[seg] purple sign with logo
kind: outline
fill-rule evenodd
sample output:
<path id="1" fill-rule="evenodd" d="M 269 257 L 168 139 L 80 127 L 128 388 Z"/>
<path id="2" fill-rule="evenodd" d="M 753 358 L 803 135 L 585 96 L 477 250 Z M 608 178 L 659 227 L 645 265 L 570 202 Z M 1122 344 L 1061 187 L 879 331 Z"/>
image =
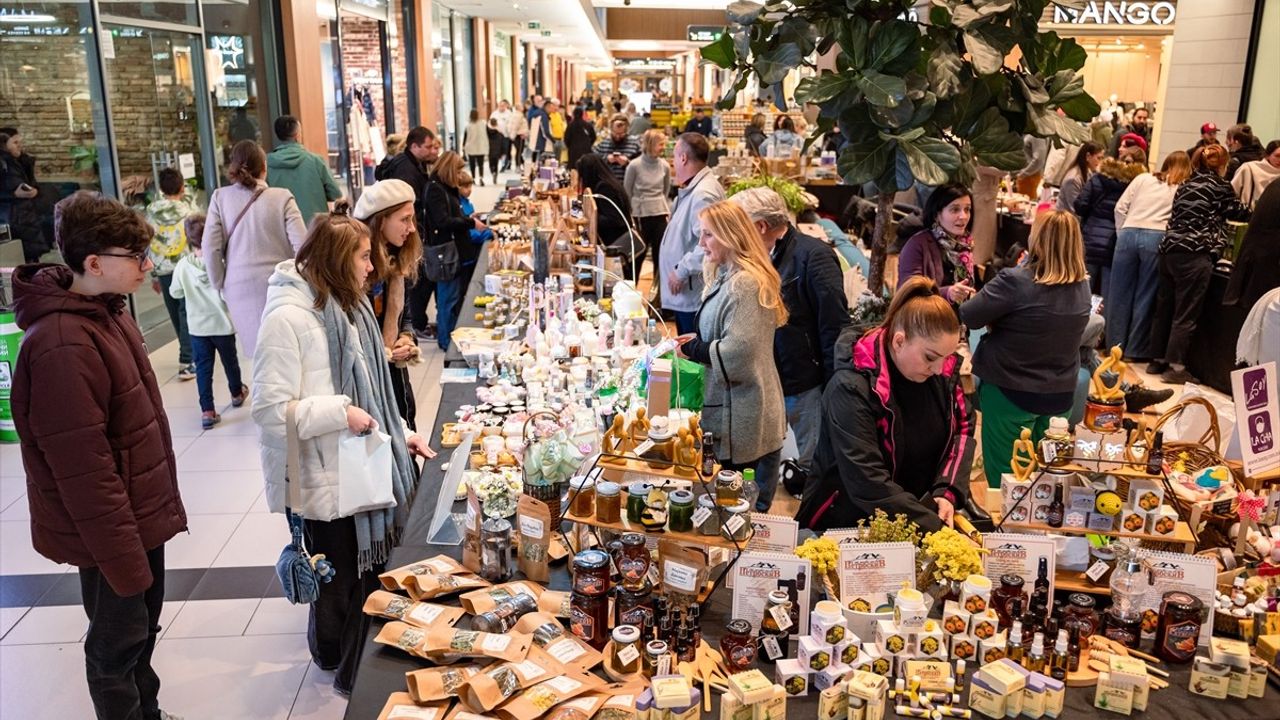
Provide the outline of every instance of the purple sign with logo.
<path id="1" fill-rule="evenodd" d="M 1280 404 L 1273 388 L 1276 382 L 1276 364 L 1271 362 L 1260 366 L 1238 370 L 1232 373 L 1232 388 L 1237 421 L 1237 430 L 1245 473 L 1254 476 L 1280 468 L 1280 445 L 1277 445 L 1275 434 L 1280 428 Z"/>
<path id="2" fill-rule="evenodd" d="M 1258 367 L 1247 370 L 1243 373 L 1243 387 L 1245 394 L 1245 406 L 1247 410 L 1252 411 L 1267 407 L 1269 399 L 1269 390 L 1267 382 L 1267 372 L 1265 367 Z"/>
<path id="3" fill-rule="evenodd" d="M 1255 453 L 1261 453 L 1271 450 L 1274 446 L 1274 434 L 1269 413 L 1265 411 L 1252 415 L 1248 419 L 1248 431 L 1251 449 Z"/>

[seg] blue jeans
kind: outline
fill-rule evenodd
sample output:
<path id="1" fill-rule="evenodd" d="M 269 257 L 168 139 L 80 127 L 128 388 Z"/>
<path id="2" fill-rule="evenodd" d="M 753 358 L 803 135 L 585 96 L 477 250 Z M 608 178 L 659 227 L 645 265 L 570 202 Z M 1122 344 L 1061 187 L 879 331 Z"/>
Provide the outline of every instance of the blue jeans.
<path id="1" fill-rule="evenodd" d="M 446 351 L 449 349 L 451 334 L 458 316 L 455 310 L 462 299 L 462 277 L 457 277 L 452 280 L 444 282 L 437 282 L 435 288 L 437 311 L 437 342 L 441 350 Z"/>
<path id="2" fill-rule="evenodd" d="M 199 336 L 190 336 L 197 377 L 197 388 L 202 412 L 215 411 L 213 392 L 213 375 L 215 352 L 221 357 L 222 364 L 228 380 L 228 386 L 233 396 L 239 394 L 243 388 L 234 335 L 212 336 Z"/>
<path id="3" fill-rule="evenodd" d="M 1156 297 L 1159 285 L 1158 246 L 1164 235 L 1162 231 L 1146 229 L 1122 229 L 1119 233 L 1111 270 L 1110 291 L 1104 308 L 1108 346 L 1120 345 L 1128 358 L 1150 358 L 1160 353 L 1152 348 L 1150 340 Z"/>
<path id="4" fill-rule="evenodd" d="M 673 311 L 674 315 L 678 334 L 694 333 L 698 332 L 696 321 L 697 311 Z"/>
<path id="5" fill-rule="evenodd" d="M 797 462 L 806 473 L 812 472 L 813 457 L 821 429 L 822 417 L 821 401 L 823 388 L 819 386 L 802 392 L 796 395 L 786 396 L 784 400 L 787 420 L 794 434 L 797 447 Z"/>

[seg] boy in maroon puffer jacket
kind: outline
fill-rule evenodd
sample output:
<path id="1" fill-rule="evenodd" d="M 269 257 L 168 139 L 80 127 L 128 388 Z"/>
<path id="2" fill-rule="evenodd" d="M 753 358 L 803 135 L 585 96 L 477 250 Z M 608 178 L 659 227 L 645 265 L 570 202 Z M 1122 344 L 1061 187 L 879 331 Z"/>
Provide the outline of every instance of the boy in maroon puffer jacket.
<path id="1" fill-rule="evenodd" d="M 138 328 L 126 307 L 126 296 L 145 282 L 152 264 L 146 252 L 153 232 L 142 216 L 116 201 L 88 192 L 77 192 L 55 207 L 55 239 L 68 265 L 35 264 L 18 267 L 13 278 L 17 324 L 26 332 L 16 365 L 11 400 L 27 479 L 34 549 L 51 560 L 79 567 L 82 601 L 90 622 L 84 646 L 89 689 L 98 718 L 172 719 L 158 707 L 159 678 L 151 666 L 164 594 L 164 543 L 188 526 L 177 483 L 175 456 L 158 386 Z"/>

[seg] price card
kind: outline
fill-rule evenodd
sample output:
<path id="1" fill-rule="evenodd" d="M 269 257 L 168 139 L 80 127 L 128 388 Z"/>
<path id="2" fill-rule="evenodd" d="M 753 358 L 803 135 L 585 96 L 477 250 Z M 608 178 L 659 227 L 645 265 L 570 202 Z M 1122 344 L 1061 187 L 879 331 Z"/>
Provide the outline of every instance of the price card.
<path id="1" fill-rule="evenodd" d="M 746 524 L 746 520 L 740 515 L 733 515 L 725 524 L 726 533 L 731 536 L 742 528 Z"/>
<path id="2" fill-rule="evenodd" d="M 634 448 L 633 452 L 637 457 L 641 457 L 645 453 L 652 449 L 655 444 L 653 440 L 645 440 Z"/>
<path id="3" fill-rule="evenodd" d="M 1103 561 L 1099 560 L 1092 565 L 1085 573 L 1086 577 L 1093 582 L 1096 583 L 1105 575 L 1109 568 L 1109 566 Z"/>
<path id="4" fill-rule="evenodd" d="M 625 647 L 617 653 L 617 657 L 624 666 L 633 663 L 639 656 L 639 652 L 634 644 Z"/>
<path id="5" fill-rule="evenodd" d="M 787 607 L 780 605 L 775 605 L 770 608 L 769 612 L 781 631 L 786 631 L 793 625 Z"/>
<path id="6" fill-rule="evenodd" d="M 748 549 L 755 551 L 782 553 L 790 553 L 794 551 L 797 545 L 798 533 L 798 523 L 794 519 L 782 516 L 757 513 L 753 513 L 751 519 L 753 530 L 752 536 L 748 543 Z"/>
<path id="7" fill-rule="evenodd" d="M 666 675 L 670 674 L 671 657 L 669 653 L 660 656 L 658 659 L 656 675 Z"/>
<path id="8" fill-rule="evenodd" d="M 704 507 L 700 507 L 692 514 L 692 524 L 696 531 L 707 519 L 709 519 L 713 512 L 710 508 Z"/>
<path id="9" fill-rule="evenodd" d="M 775 636 L 767 635 L 762 638 L 761 643 L 765 650 L 767 657 L 771 660 L 776 660 L 782 657 L 783 653 L 779 643 Z"/>

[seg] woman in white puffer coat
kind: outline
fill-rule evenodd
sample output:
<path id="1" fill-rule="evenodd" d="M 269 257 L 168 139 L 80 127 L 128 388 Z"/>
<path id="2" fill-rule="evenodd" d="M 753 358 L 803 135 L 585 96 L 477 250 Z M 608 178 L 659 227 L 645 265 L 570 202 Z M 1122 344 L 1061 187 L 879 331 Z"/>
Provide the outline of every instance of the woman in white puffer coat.
<path id="1" fill-rule="evenodd" d="M 339 691 L 350 692 L 364 635 L 363 601 L 375 588 L 391 548 L 398 544 L 417 487 L 418 469 L 410 454 L 434 457 L 423 438 L 407 429 L 397 410 L 380 329 L 364 292 L 372 268 L 370 231 L 363 223 L 339 214 L 316 219 L 296 259 L 279 263 L 270 279 L 254 360 L 253 417 L 258 425 L 268 505 L 271 512 L 286 512 L 289 482 L 298 482 L 297 500 L 288 510 L 301 519 L 306 546 L 312 554 L 324 553 L 336 570 L 333 581 L 321 584 L 319 599 L 311 605 L 308 638 L 313 659 L 322 669 L 336 670 L 334 685 Z M 389 435 L 393 458 L 392 486 L 396 506 L 339 517 L 339 440 L 344 430 L 360 435 L 379 428 Z M 299 477 L 286 479 L 288 460 L 287 424 L 290 406 L 295 405 L 295 420 L 299 441 Z"/>

